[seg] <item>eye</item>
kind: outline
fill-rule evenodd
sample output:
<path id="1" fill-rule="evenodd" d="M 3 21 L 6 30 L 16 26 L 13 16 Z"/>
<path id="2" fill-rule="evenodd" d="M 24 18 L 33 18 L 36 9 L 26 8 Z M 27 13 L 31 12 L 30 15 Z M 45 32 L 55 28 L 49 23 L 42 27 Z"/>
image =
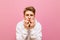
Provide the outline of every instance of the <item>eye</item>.
<path id="1" fill-rule="evenodd" d="M 32 14 L 29 16 L 34 16 Z"/>
<path id="2" fill-rule="evenodd" d="M 26 14 L 26 16 L 29 16 L 29 14 Z"/>

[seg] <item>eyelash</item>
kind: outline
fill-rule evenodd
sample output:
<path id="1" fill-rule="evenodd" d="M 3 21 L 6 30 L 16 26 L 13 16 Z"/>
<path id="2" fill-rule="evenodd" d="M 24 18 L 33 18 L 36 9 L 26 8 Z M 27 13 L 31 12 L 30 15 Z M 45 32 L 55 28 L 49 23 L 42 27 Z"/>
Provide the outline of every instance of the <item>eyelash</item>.
<path id="1" fill-rule="evenodd" d="M 30 16 L 29 15 L 26 15 L 26 16 Z M 34 15 L 30 15 L 31 16 L 32 16 Z"/>

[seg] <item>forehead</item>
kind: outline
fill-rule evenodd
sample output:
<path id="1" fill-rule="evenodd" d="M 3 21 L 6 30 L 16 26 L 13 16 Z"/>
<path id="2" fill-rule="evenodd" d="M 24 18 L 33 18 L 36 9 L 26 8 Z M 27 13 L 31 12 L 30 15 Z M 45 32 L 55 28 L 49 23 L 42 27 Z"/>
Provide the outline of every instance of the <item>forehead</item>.
<path id="1" fill-rule="evenodd" d="M 31 11 L 26 11 L 25 14 L 35 14 Z"/>

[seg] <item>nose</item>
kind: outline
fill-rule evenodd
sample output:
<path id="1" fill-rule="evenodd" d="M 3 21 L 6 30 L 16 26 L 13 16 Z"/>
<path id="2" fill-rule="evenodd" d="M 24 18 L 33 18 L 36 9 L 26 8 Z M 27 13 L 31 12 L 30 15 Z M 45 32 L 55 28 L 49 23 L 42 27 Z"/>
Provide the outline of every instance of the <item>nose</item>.
<path id="1" fill-rule="evenodd" d="M 28 21 L 30 21 L 30 17 L 28 15 Z"/>
<path id="2" fill-rule="evenodd" d="M 31 17 L 32 16 L 29 16 L 29 20 Z"/>
<path id="3" fill-rule="evenodd" d="M 30 14 L 28 17 L 29 21 L 31 18 Z"/>

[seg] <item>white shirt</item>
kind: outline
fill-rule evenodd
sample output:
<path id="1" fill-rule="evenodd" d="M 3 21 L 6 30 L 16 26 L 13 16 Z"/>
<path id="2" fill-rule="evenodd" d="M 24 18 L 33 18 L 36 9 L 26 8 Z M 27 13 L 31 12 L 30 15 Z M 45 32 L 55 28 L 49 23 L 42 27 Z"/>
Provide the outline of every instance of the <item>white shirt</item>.
<path id="1" fill-rule="evenodd" d="M 26 37 L 28 33 L 27 32 L 28 30 L 24 28 L 24 24 L 23 26 L 24 22 L 25 21 L 22 21 L 18 23 L 16 29 L 16 40 L 25 40 Z M 31 29 L 30 28 L 31 34 L 31 38 L 35 38 L 35 40 L 42 40 L 42 35 L 41 28 L 42 30 L 41 25 L 38 21 L 37 23 L 37 20 L 35 20 L 35 27 Z"/>

